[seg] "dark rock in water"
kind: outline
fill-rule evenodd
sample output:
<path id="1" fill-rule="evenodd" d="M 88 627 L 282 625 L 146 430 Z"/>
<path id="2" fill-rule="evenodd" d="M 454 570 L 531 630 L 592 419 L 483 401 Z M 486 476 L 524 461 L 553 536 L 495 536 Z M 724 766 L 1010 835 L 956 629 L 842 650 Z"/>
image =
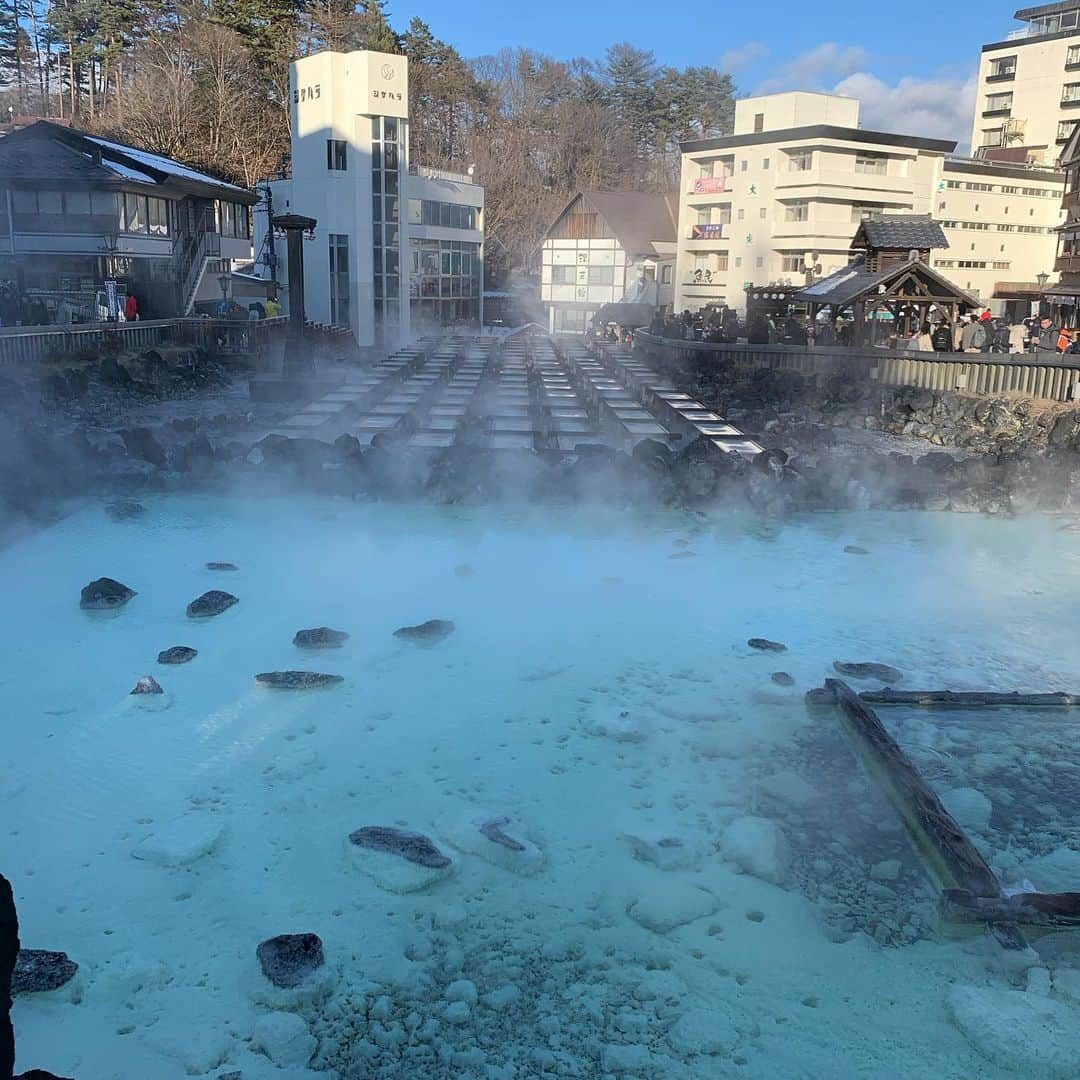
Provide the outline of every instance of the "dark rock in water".
<path id="1" fill-rule="evenodd" d="M 305 648 L 328 648 L 339 647 L 350 637 L 347 632 L 326 627 L 300 630 L 296 633 L 293 640 L 294 645 Z"/>
<path id="2" fill-rule="evenodd" d="M 857 680 L 877 680 L 889 683 L 897 682 L 902 679 L 902 672 L 890 666 L 878 663 L 852 663 L 836 661 L 832 666 L 840 675 Z"/>
<path id="3" fill-rule="evenodd" d="M 164 466 L 167 461 L 167 455 L 161 444 L 148 427 L 136 427 L 123 430 L 121 434 L 125 447 L 130 455 L 158 467 Z"/>
<path id="4" fill-rule="evenodd" d="M 451 860 L 439 850 L 433 842 L 425 835 L 415 832 L 392 827 L 378 826 L 368 826 L 351 833 L 349 838 L 352 843 L 360 847 L 396 855 L 415 864 L 436 869 L 448 866 Z"/>
<path id="5" fill-rule="evenodd" d="M 254 679 L 262 685 L 278 689 L 306 689 L 323 687 L 342 682 L 344 676 L 305 671 L 276 671 L 257 674 Z"/>
<path id="6" fill-rule="evenodd" d="M 106 505 L 106 512 L 110 519 L 117 522 L 134 519 L 142 516 L 146 512 L 144 506 L 136 500 L 120 500 Z"/>
<path id="7" fill-rule="evenodd" d="M 197 650 L 191 647 L 183 646 L 174 646 L 162 651 L 158 655 L 157 660 L 159 664 L 173 665 L 184 664 L 189 662 L 197 656 Z"/>
<path id="8" fill-rule="evenodd" d="M 137 595 L 135 591 L 115 580 L 107 577 L 94 580 L 81 590 L 80 608 L 90 610 L 99 610 L 117 608 L 128 602 L 131 598 Z"/>
<path id="9" fill-rule="evenodd" d="M 680 550 L 669 555 L 668 558 L 672 560 L 679 560 L 699 557 L 696 552 L 685 550 Z"/>
<path id="10" fill-rule="evenodd" d="M 257 957 L 264 975 L 278 987 L 287 988 L 296 987 L 308 979 L 325 962 L 322 940 L 314 933 L 279 935 L 264 941 L 257 947 Z"/>
<path id="11" fill-rule="evenodd" d="M 502 826 L 509 824 L 510 819 L 506 817 L 499 817 L 483 823 L 479 831 L 489 840 L 507 848 L 512 851 L 525 851 L 525 846 L 502 831 Z"/>
<path id="12" fill-rule="evenodd" d="M 144 676 L 138 679 L 136 686 L 129 692 L 133 695 L 154 695 L 164 693 L 163 689 L 152 676 Z"/>
<path id="13" fill-rule="evenodd" d="M 410 641 L 420 643 L 434 644 L 442 640 L 455 630 L 455 625 L 452 621 L 446 620 L 433 619 L 418 625 L 402 627 L 394 632 L 394 636 Z"/>
<path id="14" fill-rule="evenodd" d="M 762 638 L 750 638 L 747 643 L 750 648 L 761 651 L 782 652 L 787 651 L 787 646 L 781 643 Z"/>
<path id="15" fill-rule="evenodd" d="M 78 970 L 78 964 L 70 960 L 66 953 L 46 950 L 21 949 L 17 957 L 11 987 L 12 995 L 52 991 L 68 983 Z"/>
<path id="16" fill-rule="evenodd" d="M 831 690 L 825 687 L 819 687 L 808 690 L 805 696 L 806 705 L 814 707 L 831 706 L 835 703 L 835 697 Z"/>
<path id="17" fill-rule="evenodd" d="M 856 555 L 867 555 L 870 553 L 868 549 L 857 545 L 848 545 L 843 548 L 844 553 Z"/>
<path id="18" fill-rule="evenodd" d="M 771 681 L 778 685 L 788 687 L 795 685 L 795 680 L 788 672 L 778 671 L 771 674 Z"/>
<path id="19" fill-rule="evenodd" d="M 207 562 L 205 565 L 207 570 L 218 571 L 237 571 L 238 567 L 234 564 L 230 562 Z"/>
<path id="20" fill-rule="evenodd" d="M 238 598 L 222 590 L 210 590 L 191 602 L 187 607 L 187 616 L 193 618 L 204 618 L 218 615 L 237 603 Z"/>
<path id="21" fill-rule="evenodd" d="M 644 439 L 635 444 L 631 452 L 632 460 L 651 469 L 662 470 L 669 468 L 675 456 L 668 445 L 657 440 L 651 439 Z"/>
<path id="22" fill-rule="evenodd" d="M 454 574 L 460 578 L 468 579 L 474 576 L 474 570 L 469 564 L 461 564 L 454 567 Z"/>
<path id="23" fill-rule="evenodd" d="M 28 1071 L 17 1075 L 13 1080 L 73 1080 L 75 1078 L 63 1077 L 44 1070 L 36 1069 L 32 1069 Z"/>

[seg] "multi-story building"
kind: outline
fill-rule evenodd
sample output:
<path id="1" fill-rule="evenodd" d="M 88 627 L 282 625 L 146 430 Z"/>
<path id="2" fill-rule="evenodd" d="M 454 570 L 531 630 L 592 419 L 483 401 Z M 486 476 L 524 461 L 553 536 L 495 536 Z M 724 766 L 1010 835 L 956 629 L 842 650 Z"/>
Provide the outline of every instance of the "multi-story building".
<path id="1" fill-rule="evenodd" d="M 550 333 L 584 333 L 597 315 L 610 316 L 612 321 L 648 322 L 654 310 L 671 311 L 676 248 L 675 201 L 667 196 L 646 193 L 585 191 L 574 196 L 549 228 L 541 247 L 541 299 L 548 311 Z"/>
<path id="2" fill-rule="evenodd" d="M 1051 269 L 1062 181 L 1059 173 L 1018 163 L 993 162 L 954 157 L 955 142 L 861 129 L 858 101 L 833 95 L 794 92 L 738 100 L 733 135 L 684 143 L 681 172 L 675 307 L 695 310 L 714 303 L 743 309 L 746 288 L 769 284 L 802 284 L 810 277 L 826 276 L 848 264 L 851 241 L 861 221 L 876 214 L 931 215 L 942 223 L 950 247 L 935 254 L 933 265 L 983 302 L 1002 312 L 1008 303 L 1027 304 L 1037 296 L 1039 274 Z"/>
<path id="3" fill-rule="evenodd" d="M 317 220 L 316 229 L 304 240 L 305 312 L 311 321 L 351 328 L 358 345 L 394 344 L 409 337 L 412 317 L 442 322 L 482 318 L 484 190 L 468 176 L 410 166 L 408 148 L 408 70 L 405 56 L 359 51 L 345 53 L 326 51 L 299 59 L 291 65 L 292 119 L 292 178 L 267 184 L 273 214 L 297 214 Z M 256 225 L 257 251 L 265 266 L 268 251 L 268 214 L 260 213 Z M 288 280 L 284 244 L 275 245 L 274 272 L 280 281 Z"/>
<path id="4" fill-rule="evenodd" d="M 1002 39 L 983 46 L 978 75 L 978 93 L 972 129 L 972 151 L 979 155 L 1007 157 L 1019 162 L 1032 161 L 1053 167 L 1080 114 L 1080 0 L 1068 0 L 1018 10 L 1014 17 L 1025 24 Z"/>
<path id="5" fill-rule="evenodd" d="M 55 320 L 62 310 L 81 320 L 92 320 L 116 308 L 117 296 L 135 295 L 143 318 L 188 315 L 199 300 L 214 301 L 230 291 L 232 261 L 251 260 L 250 208 L 256 201 L 255 194 L 164 157 L 41 120 L 0 138 L 0 281 Z"/>
<path id="6" fill-rule="evenodd" d="M 1066 181 L 1062 204 L 1066 219 L 1059 231 L 1057 256 L 1054 268 L 1060 275 L 1060 280 L 1043 294 L 1053 316 L 1059 324 L 1072 328 L 1080 327 L 1080 125 L 1073 132 L 1061 155 L 1061 164 L 1066 176 Z"/>

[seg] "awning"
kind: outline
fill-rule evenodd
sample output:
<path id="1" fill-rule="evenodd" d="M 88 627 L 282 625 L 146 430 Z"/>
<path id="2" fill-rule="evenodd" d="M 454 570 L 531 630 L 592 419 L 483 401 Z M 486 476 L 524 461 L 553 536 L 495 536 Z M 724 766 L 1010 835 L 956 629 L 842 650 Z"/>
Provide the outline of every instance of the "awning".
<path id="1" fill-rule="evenodd" d="M 994 300 L 1036 300 L 1046 291 L 1036 282 L 996 282 L 992 296 Z"/>

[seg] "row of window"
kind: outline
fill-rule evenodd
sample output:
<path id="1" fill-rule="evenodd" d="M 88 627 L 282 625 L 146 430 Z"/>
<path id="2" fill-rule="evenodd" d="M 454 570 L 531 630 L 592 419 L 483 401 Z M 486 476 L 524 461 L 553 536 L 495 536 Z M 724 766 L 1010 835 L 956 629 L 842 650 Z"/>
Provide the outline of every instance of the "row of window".
<path id="1" fill-rule="evenodd" d="M 23 214 L 115 215 L 117 211 L 117 196 L 113 193 L 104 191 L 12 190 L 13 212 Z"/>
<path id="2" fill-rule="evenodd" d="M 946 183 L 947 188 L 971 191 L 992 193 L 997 190 L 1006 195 L 1019 195 L 1031 197 L 1046 197 L 1060 200 L 1060 192 L 1053 189 L 1035 188 L 1005 185 L 998 186 L 993 184 L 978 182 L 970 182 L 949 179 Z"/>
<path id="3" fill-rule="evenodd" d="M 855 172 L 863 174 L 886 175 L 888 170 L 888 155 L 859 151 L 855 157 Z M 814 150 L 805 148 L 784 151 L 787 162 L 787 171 L 792 172 L 811 171 L 814 166 Z M 733 159 L 699 163 L 699 179 L 729 178 L 734 163 Z M 749 171 L 749 161 L 744 159 L 739 161 L 739 172 Z M 765 157 L 762 161 L 762 171 L 768 171 L 771 166 L 771 158 Z"/>
<path id="4" fill-rule="evenodd" d="M 991 61 L 988 74 L 990 80 L 1008 81 L 1016 76 L 1018 65 L 1018 54 L 996 58 Z M 1067 50 L 1065 62 L 1066 68 L 1080 66 L 1080 45 L 1070 45 Z M 1071 20 L 1068 26 L 1062 28 L 1067 29 L 1076 28 L 1077 12 L 1064 14 L 1061 18 Z"/>
<path id="5" fill-rule="evenodd" d="M 409 223 L 414 224 L 473 230 L 477 229 L 477 209 L 472 206 L 428 200 L 409 199 Z"/>
<path id="6" fill-rule="evenodd" d="M 934 264 L 937 268 L 979 269 L 1008 270 L 1012 267 L 1009 261 L 991 261 L 938 259 Z"/>
<path id="7" fill-rule="evenodd" d="M 425 239 L 410 241 L 410 259 L 411 263 L 410 296 L 425 298 L 464 298 L 477 296 L 480 292 L 482 268 L 478 244 L 467 242 Z M 575 269 L 572 267 L 557 267 L 556 269 Z"/>

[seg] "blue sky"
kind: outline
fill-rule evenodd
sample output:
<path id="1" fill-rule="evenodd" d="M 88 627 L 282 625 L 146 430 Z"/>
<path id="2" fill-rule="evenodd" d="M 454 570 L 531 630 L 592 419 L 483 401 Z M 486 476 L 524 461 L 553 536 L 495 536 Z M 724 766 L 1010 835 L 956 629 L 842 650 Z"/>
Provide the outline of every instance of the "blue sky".
<path id="1" fill-rule="evenodd" d="M 471 57 L 512 45 L 530 46 L 560 58 L 601 55 L 608 44 L 622 40 L 654 51 L 660 63 L 678 66 L 693 64 L 731 67 L 741 93 L 794 88 L 838 90 L 863 99 L 863 126 L 968 140 L 974 95 L 973 78 L 982 44 L 1000 39 L 1019 25 L 1011 18 L 1018 4 L 980 4 L 972 0 L 908 0 L 901 13 L 869 15 L 866 0 L 828 0 L 824 3 L 721 4 L 716 0 L 687 4 L 629 3 L 612 0 L 542 0 L 531 2 L 473 0 L 457 6 L 441 0 L 389 0 L 392 23 L 402 28 L 412 15 L 419 15 L 443 38 Z"/>

